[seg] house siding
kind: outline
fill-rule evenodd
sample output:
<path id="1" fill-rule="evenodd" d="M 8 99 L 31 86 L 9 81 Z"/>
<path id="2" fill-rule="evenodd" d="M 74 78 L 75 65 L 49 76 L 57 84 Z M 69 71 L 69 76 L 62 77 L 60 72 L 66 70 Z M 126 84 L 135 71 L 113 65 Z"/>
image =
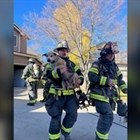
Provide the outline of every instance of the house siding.
<path id="1" fill-rule="evenodd" d="M 19 55 L 14 55 L 14 64 L 22 65 L 26 66 L 28 61 L 28 58 L 27 57 L 17 56 Z"/>
<path id="2" fill-rule="evenodd" d="M 20 46 L 20 52 L 23 53 L 27 53 L 27 38 L 24 36 L 19 37 L 21 38 L 20 43 L 21 48 Z"/>
<path id="3" fill-rule="evenodd" d="M 14 86 L 17 87 L 24 87 L 25 85 L 25 80 L 21 79 L 22 74 L 25 67 L 28 63 L 28 59 L 31 57 L 35 59 L 35 62 L 39 65 L 41 65 L 41 63 L 38 59 L 37 54 L 28 54 L 27 49 L 27 41 L 30 40 L 30 39 L 26 33 L 15 24 L 14 25 L 14 36 L 16 36 L 16 46 L 14 46 Z"/>
<path id="4" fill-rule="evenodd" d="M 14 34 L 16 37 L 16 46 L 14 46 L 14 51 L 17 52 L 18 52 L 19 48 L 19 32 L 15 30 L 14 29 Z"/>

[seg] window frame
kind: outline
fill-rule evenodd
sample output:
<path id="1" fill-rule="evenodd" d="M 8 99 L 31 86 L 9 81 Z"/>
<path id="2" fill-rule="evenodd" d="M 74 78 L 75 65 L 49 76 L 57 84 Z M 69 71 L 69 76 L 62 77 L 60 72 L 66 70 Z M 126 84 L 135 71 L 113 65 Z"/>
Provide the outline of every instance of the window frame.
<path id="1" fill-rule="evenodd" d="M 17 35 L 14 34 L 14 39 L 13 43 L 14 47 L 17 47 Z"/>

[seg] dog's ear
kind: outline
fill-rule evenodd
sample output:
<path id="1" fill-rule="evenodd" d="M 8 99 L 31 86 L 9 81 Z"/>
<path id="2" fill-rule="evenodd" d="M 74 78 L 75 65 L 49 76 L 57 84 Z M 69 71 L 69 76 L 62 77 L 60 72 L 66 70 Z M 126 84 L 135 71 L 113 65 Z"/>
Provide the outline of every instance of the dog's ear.
<path id="1" fill-rule="evenodd" d="M 46 52 L 45 54 L 41 55 L 44 56 L 48 57 L 47 53 Z"/>
<path id="2" fill-rule="evenodd" d="M 56 57 L 57 54 L 54 52 L 53 53 Z"/>

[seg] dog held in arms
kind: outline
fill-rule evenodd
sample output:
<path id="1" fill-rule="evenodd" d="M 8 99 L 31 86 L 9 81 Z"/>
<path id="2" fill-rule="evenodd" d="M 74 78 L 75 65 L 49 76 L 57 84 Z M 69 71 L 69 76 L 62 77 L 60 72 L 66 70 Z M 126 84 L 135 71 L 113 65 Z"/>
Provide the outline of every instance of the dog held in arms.
<path id="1" fill-rule="evenodd" d="M 62 86 L 62 89 L 65 89 L 78 88 L 78 85 L 77 87 L 76 82 L 79 78 L 78 74 L 74 72 L 70 72 L 68 68 L 67 71 L 60 74 L 62 74 L 62 84 L 61 82 Z M 64 60 L 55 53 L 53 52 L 49 52 L 44 55 L 47 57 L 47 61 L 52 64 L 52 67 L 54 70 L 55 75 L 57 73 L 57 69 L 60 69 L 60 73 L 62 68 L 66 67 L 66 63 L 65 60 Z"/>

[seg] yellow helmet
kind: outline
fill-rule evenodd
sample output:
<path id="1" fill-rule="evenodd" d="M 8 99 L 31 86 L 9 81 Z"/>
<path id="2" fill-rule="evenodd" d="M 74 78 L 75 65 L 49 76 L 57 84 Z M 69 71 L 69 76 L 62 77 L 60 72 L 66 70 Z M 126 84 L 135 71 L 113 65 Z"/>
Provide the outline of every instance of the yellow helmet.
<path id="1" fill-rule="evenodd" d="M 68 44 L 66 40 L 65 40 L 61 42 L 60 41 L 57 45 L 57 49 L 56 47 L 53 51 L 57 52 L 59 50 L 63 49 L 67 49 L 68 53 L 70 50 Z"/>
<path id="2" fill-rule="evenodd" d="M 29 57 L 28 62 L 32 62 L 35 63 L 35 60 L 33 58 L 30 58 Z"/>

